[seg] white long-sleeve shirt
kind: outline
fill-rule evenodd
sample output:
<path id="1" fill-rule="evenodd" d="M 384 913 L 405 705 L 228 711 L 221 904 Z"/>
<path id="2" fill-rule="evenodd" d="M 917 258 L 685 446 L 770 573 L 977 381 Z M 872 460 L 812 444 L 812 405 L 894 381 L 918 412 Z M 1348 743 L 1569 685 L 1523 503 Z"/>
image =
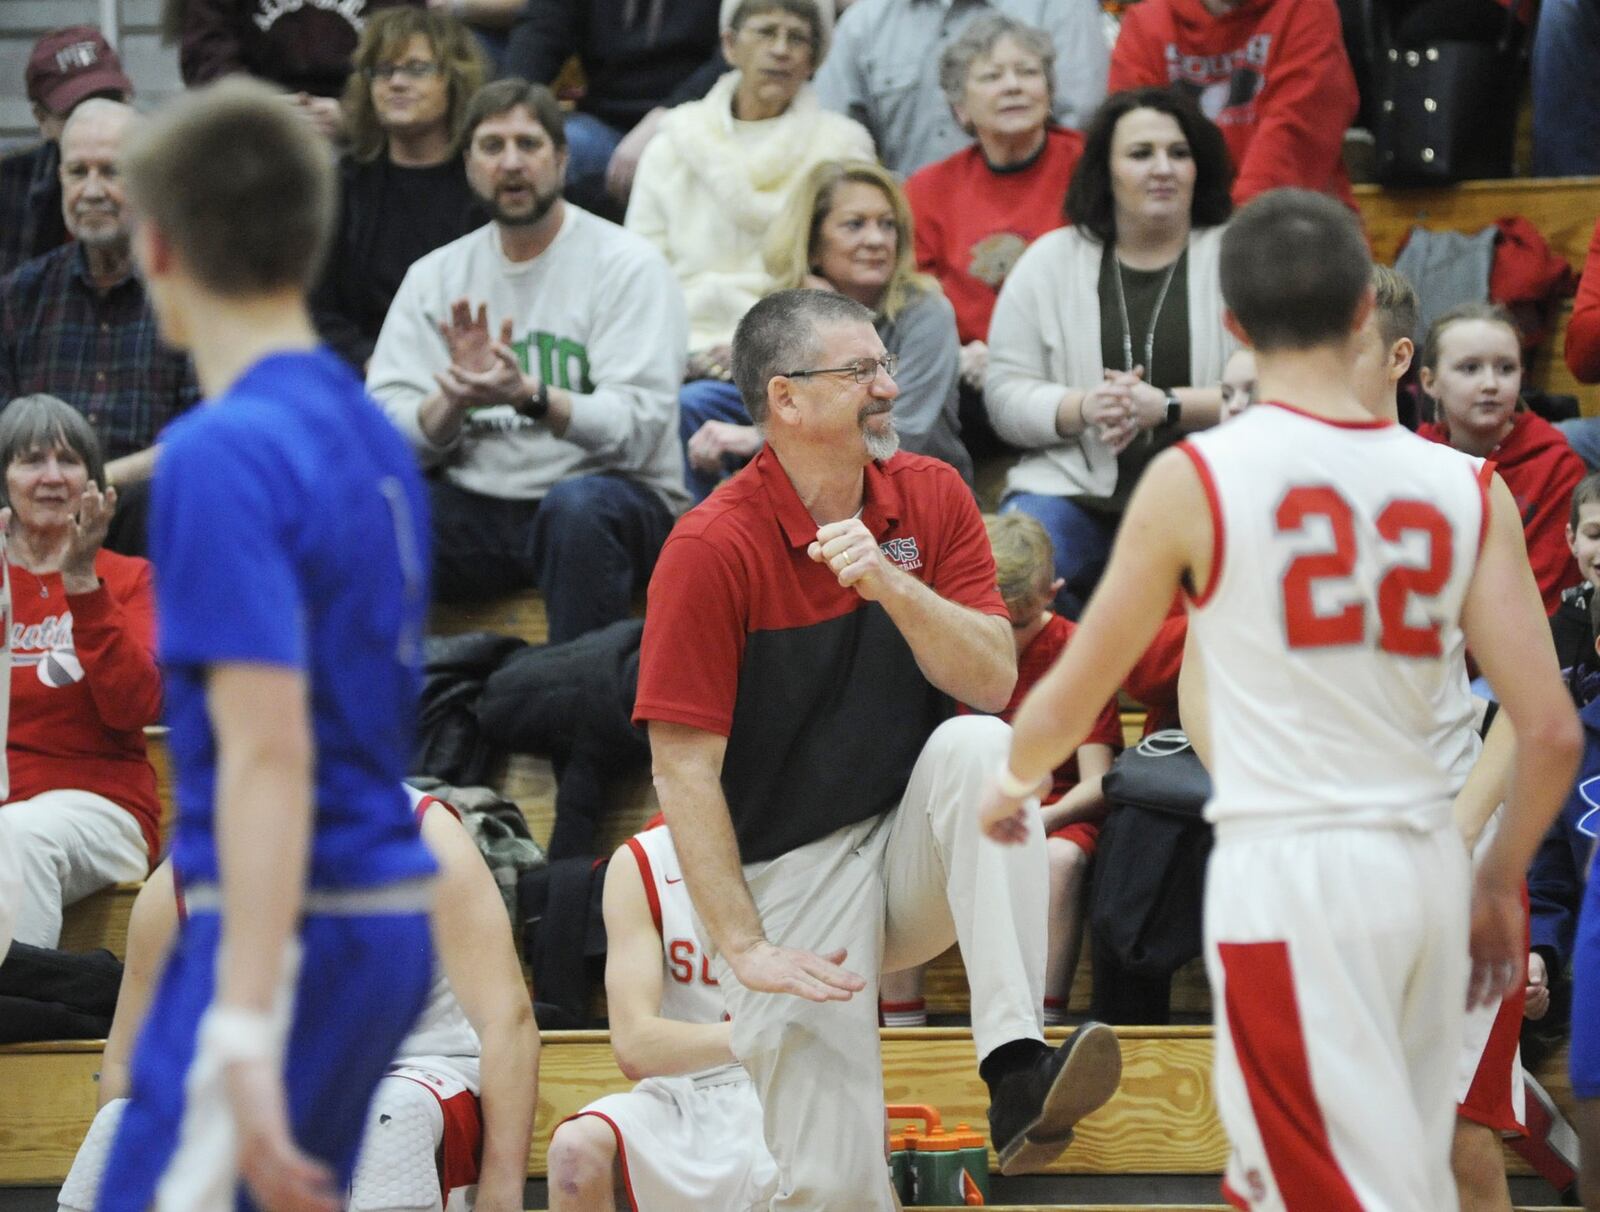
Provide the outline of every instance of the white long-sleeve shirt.
<path id="1" fill-rule="evenodd" d="M 686 506 L 676 405 L 689 329 L 681 290 L 663 257 L 645 239 L 567 203 L 562 226 L 548 248 L 532 261 L 512 262 L 502 252 L 496 224 L 490 224 L 428 254 L 411 266 L 388 313 L 369 364 L 367 387 L 428 464 L 441 466 L 452 482 L 472 492 L 506 499 L 539 500 L 558 482 L 597 472 L 621 473 L 652 489 L 675 514 Z M 456 299 L 487 306 L 489 331 L 497 336 L 505 318 L 513 322 L 512 344 L 527 371 L 572 394 L 572 421 L 561 438 L 505 405 L 469 414 L 456 441 L 441 447 L 432 443 L 419 428 L 419 407 L 438 389 L 434 379 L 451 361 L 440 327 Z"/>

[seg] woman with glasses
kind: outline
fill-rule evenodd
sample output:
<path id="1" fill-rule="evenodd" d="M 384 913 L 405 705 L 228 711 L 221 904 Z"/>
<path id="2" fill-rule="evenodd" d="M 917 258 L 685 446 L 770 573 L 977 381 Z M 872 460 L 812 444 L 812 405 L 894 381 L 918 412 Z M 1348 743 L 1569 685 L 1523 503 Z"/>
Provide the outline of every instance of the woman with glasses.
<path id="1" fill-rule="evenodd" d="M 488 76 L 488 66 L 475 35 L 457 19 L 435 10 L 406 7 L 382 10 L 369 17 L 352 61 L 354 66 L 342 102 L 350 144 L 341 166 L 341 211 L 323 275 L 313 298 L 314 315 L 323 338 L 359 370 L 364 370 L 392 299 L 411 264 L 423 255 L 463 235 L 486 220 L 467 182 L 456 140 L 467 103 Z"/>
<path id="2" fill-rule="evenodd" d="M 832 17 L 832 0 L 729 0 L 723 6 L 722 50 L 734 70 L 720 78 L 705 98 L 672 108 L 640 159 L 625 224 L 660 249 L 682 285 L 691 322 L 680 411 L 682 435 L 687 442 L 705 421 L 743 412 L 729 380 L 730 344 L 735 326 L 748 308 L 772 288 L 762 260 L 762 243 L 787 199 L 812 166 L 827 160 L 873 158 L 873 146 L 867 131 L 851 118 L 821 109 L 808 82 L 824 51 Z M 691 492 L 700 500 L 715 483 L 691 463 L 686 466 Z"/>
<path id="3" fill-rule="evenodd" d="M 1037 518 L 1051 535 L 1058 577 L 1065 582 L 1055 601 L 1058 612 L 1076 620 L 1105 565 L 1122 510 L 1141 472 L 1155 454 L 1188 431 L 1217 423 L 1221 407 L 1220 378 L 1236 343 L 1224 328 L 1218 265 L 1222 228 L 1229 216 L 1232 172 L 1221 133 L 1185 98 L 1164 88 L 1142 88 L 1108 97 L 1091 120 L 1063 208 L 1071 226 L 1044 234 L 1024 251 L 999 292 L 989 331 L 985 402 L 997 436 L 1026 452 L 1007 476 L 1002 512 L 1019 509 Z"/>
<path id="4" fill-rule="evenodd" d="M 953 309 L 934 279 L 914 269 L 911 211 L 893 175 L 874 162 L 857 161 L 818 165 L 792 195 L 773 225 L 766 249 L 766 266 L 775 290 L 801 287 L 837 291 L 869 308 L 888 354 L 886 368 L 899 389 L 893 404 L 893 421 L 900 448 L 947 461 L 972 483 L 972 462 L 961 440 L 956 410 L 959 350 Z M 708 477 L 712 486 L 729 465 L 742 465 L 761 447 L 761 436 L 738 405 L 721 419 L 705 420 L 688 441 L 688 457 L 692 472 Z M 869 384 L 877 373 L 877 363 L 864 363 L 853 367 L 817 368 L 807 373 L 849 375 Z"/>

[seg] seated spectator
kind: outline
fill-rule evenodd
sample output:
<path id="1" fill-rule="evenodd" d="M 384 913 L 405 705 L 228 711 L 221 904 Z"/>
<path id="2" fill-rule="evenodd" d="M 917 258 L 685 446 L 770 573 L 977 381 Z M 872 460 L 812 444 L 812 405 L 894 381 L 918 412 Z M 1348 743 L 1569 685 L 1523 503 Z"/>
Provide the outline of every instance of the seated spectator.
<path id="1" fill-rule="evenodd" d="M 131 555 L 143 552 L 149 478 L 154 465 L 154 442 L 167 423 L 198 400 L 199 391 L 188 356 L 163 345 L 147 295 L 132 263 L 129 219 L 119 169 L 122 144 L 137 115 L 124 103 L 92 98 L 76 108 L 61 133 L 62 214 L 73 242 L 28 262 L 0 281 L 0 400 L 43 392 L 61 397 L 86 415 L 107 457 L 107 481 L 117 486 L 121 497 L 108 542 L 112 549 Z"/>
<path id="2" fill-rule="evenodd" d="M 960 127 L 976 141 L 943 160 L 923 167 L 906 180 L 906 193 L 915 220 L 917 265 L 937 278 L 954 308 L 962 353 L 961 423 L 971 448 L 975 434 L 989 430 L 981 394 L 987 362 L 987 338 L 992 310 L 1001 284 L 1028 243 L 1062 224 L 1061 202 L 1084 143 L 1079 133 L 1053 124 L 1051 111 L 1056 63 L 1054 47 L 1047 33 L 998 12 L 980 17 L 943 50 L 939 71 L 944 96 Z"/>
<path id="3" fill-rule="evenodd" d="M 1254 351 L 1248 348 L 1239 348 L 1232 353 L 1225 365 L 1220 385 L 1222 400 L 1221 420 L 1226 420 L 1236 416 L 1249 406 L 1257 402 L 1257 372 Z"/>
<path id="4" fill-rule="evenodd" d="M 551 642 L 559 642 L 626 617 L 686 496 L 673 426 L 687 332 L 681 292 L 662 256 L 644 240 L 563 201 L 561 193 L 567 161 L 562 114 L 546 88 L 510 78 L 483 87 L 469 105 L 463 131 L 468 178 L 493 222 L 420 259 L 407 274 L 383 326 L 369 366 L 367 387 L 435 471 L 432 481 L 435 594 L 447 602 L 479 600 L 536 585 L 545 598 Z"/>
<path id="5" fill-rule="evenodd" d="M 427 844 L 440 868 L 431 916 L 436 957 L 428 1000 L 373 1097 L 347 1207 L 365 1212 L 442 1212 L 442 1208 L 504 1212 L 521 1207 L 537 1093 L 540 1043 L 504 907 L 492 874 L 450 804 L 406 787 Z M 169 860 L 156 869 L 134 903 L 129 923 L 127 964 L 102 1062 L 97 1093 L 100 1107 L 59 1194 L 60 1212 L 91 1212 L 106 1181 L 107 1156 L 128 1099 L 130 1054 L 186 908 L 176 874 Z"/>
<path id="6" fill-rule="evenodd" d="M 1041 520 L 1052 537 L 1058 577 L 1065 581 L 1056 609 L 1075 619 L 1105 565 L 1124 504 L 1149 460 L 1188 431 L 1216 423 L 1222 403 L 1217 383 L 1236 343 L 1224 327 L 1218 268 L 1221 227 L 1230 214 L 1228 160 L 1221 134 L 1186 99 L 1166 89 L 1144 88 L 1111 96 L 1092 120 L 1064 208 L 1072 226 L 1046 233 L 1025 251 L 1002 288 L 991 325 L 985 399 L 997 435 L 1027 452 L 1008 475 L 1002 512 L 1019 509 Z"/>
<path id="7" fill-rule="evenodd" d="M 124 73 L 117 55 L 94 26 L 75 26 L 50 31 L 34 44 L 25 73 L 27 97 L 43 141 L 37 145 L 0 158 L 0 276 L 9 273 L 20 264 L 65 243 L 69 235 L 62 221 L 59 139 L 63 125 L 77 105 L 91 96 L 126 102 L 133 96 L 133 85 Z"/>
<path id="8" fill-rule="evenodd" d="M 1057 123 L 1081 129 L 1105 96 L 1108 53 L 1099 5 L 1092 0 L 997 0 L 959 5 L 931 4 L 921 0 L 857 0 L 840 18 L 832 50 L 815 81 L 822 104 L 859 120 L 870 132 L 884 165 L 901 179 L 960 150 L 969 139 L 947 103 L 941 76 L 942 52 L 987 11 L 1000 12 L 1048 34 L 1063 71 L 1054 82 L 1052 110 Z"/>
<path id="9" fill-rule="evenodd" d="M 1568 322 L 1564 351 L 1566 362 L 1574 377 L 1581 383 L 1600 383 L 1600 223 L 1597 223 L 1588 251 Z M 1557 424 L 1569 442 L 1591 470 L 1600 469 L 1600 420 L 1590 417 L 1580 417 Z"/>
<path id="10" fill-rule="evenodd" d="M 1567 547 L 1578 567 L 1578 583 L 1561 590 L 1561 603 L 1550 617 L 1550 637 L 1556 645 L 1556 663 L 1566 670 L 1585 662 L 1589 655 L 1589 612 L 1595 601 L 1595 588 L 1600 585 L 1600 473 L 1590 471 L 1572 491 L 1572 509 L 1567 518 Z"/>
<path id="11" fill-rule="evenodd" d="M 159 848 L 157 779 L 147 757 L 143 728 L 158 721 L 163 690 L 154 654 L 154 604 L 149 564 L 101 549 L 118 494 L 107 483 L 98 440 L 81 414 L 54 396 L 32 395 L 13 400 L 0 415 L 0 463 L 11 520 L 7 535 L 7 561 L 12 592 L 10 714 L 6 753 L 10 776 L 9 796 L 0 812 L 20 858 L 24 890 L 15 932 L 16 941 L 47 948 L 58 945 L 63 908 L 110 884 L 144 878 Z"/>
<path id="12" fill-rule="evenodd" d="M 1109 85 L 1112 92 L 1141 86 L 1174 85 L 1197 101 L 1202 112 L 1222 129 L 1236 170 L 1232 190 L 1237 205 L 1274 186 L 1298 186 L 1329 193 L 1355 207 L 1342 155 L 1344 136 L 1359 108 L 1359 95 L 1342 36 L 1339 7 L 1335 0 L 1147 0 L 1126 10 L 1111 58 Z"/>
<path id="13" fill-rule="evenodd" d="M 471 32 L 454 18 L 428 10 L 397 8 L 373 14 L 363 31 L 342 103 L 350 150 L 341 163 L 341 211 L 320 282 L 312 298 L 314 317 L 324 339 L 359 370 L 364 370 L 390 304 L 408 269 L 418 258 L 482 225 L 485 215 L 468 182 L 456 142 L 468 102 L 485 81 L 489 67 Z"/>
<path id="14" fill-rule="evenodd" d="M 639 160 L 665 114 L 681 103 L 702 98 L 729 68 L 719 49 L 720 13 L 730 8 L 732 0 L 572 0 L 529 0 L 511 34 L 504 61 L 505 73 L 553 86 L 569 60 L 576 58 L 583 73 L 584 89 L 567 121 L 571 161 L 566 190 L 568 199 L 595 213 L 622 220 Z"/>
<path id="15" fill-rule="evenodd" d="M 598 1212 L 622 1207 L 648 1209 L 740 1209 L 766 1207 L 780 1188 L 778 1168 L 762 1137 L 762 1108 L 749 1074 L 735 1057 L 723 995 L 698 936 L 696 918 L 666 824 L 655 822 L 617 849 L 606 872 L 603 899 L 607 943 L 606 984 L 611 1043 L 620 1069 L 639 1084 L 629 1091 L 605 1096 L 557 1124 L 549 1144 L 550 1212 Z"/>
<path id="16" fill-rule="evenodd" d="M 683 104 L 669 113 L 641 159 L 625 225 L 661 249 L 682 285 L 689 313 L 690 343 L 680 414 L 685 443 L 703 420 L 738 408 L 738 392 L 728 379 L 732 330 L 747 309 L 772 287 L 761 249 L 783 206 L 814 166 L 827 161 L 873 159 L 871 139 L 856 122 L 820 108 L 807 81 L 823 51 L 824 26 L 817 0 L 740 0 L 724 38 L 724 53 L 736 70 L 722 77 L 703 100 Z M 691 470 L 688 478 L 698 498 L 712 486 Z"/>
<path id="17" fill-rule="evenodd" d="M 403 5 L 420 6 L 424 0 L 342 0 L 338 3 L 274 3 L 266 6 L 259 0 L 163 0 L 163 35 L 168 42 L 179 42 L 179 67 L 184 84 L 194 88 L 233 73 L 251 74 L 288 92 L 288 99 L 319 132 L 333 140 L 341 131 L 340 97 L 351 71 L 351 62 L 364 22 L 381 9 Z"/>
<path id="18" fill-rule="evenodd" d="M 1547 613 L 1555 612 L 1563 590 L 1580 578 L 1564 536 L 1563 524 L 1574 491 L 1586 472 L 1583 464 L 1554 426 L 1521 405 L 1522 360 L 1519 333 L 1509 313 L 1495 304 L 1473 303 L 1453 308 L 1431 324 L 1422 348 L 1420 385 L 1436 406 L 1435 420 L 1419 427 L 1418 434 L 1480 458 L 1492 459 L 1512 494 L 1522 517 L 1529 558 Z"/>
<path id="19" fill-rule="evenodd" d="M 1532 142 L 1531 175 L 1538 177 L 1586 176 L 1600 174 L 1600 81 L 1593 69 L 1596 56 L 1600 54 L 1600 9 L 1588 0 L 1542 0 L 1538 6 L 1531 60 Z"/>
<path id="20" fill-rule="evenodd" d="M 777 289 L 806 287 L 836 291 L 872 310 L 875 327 L 890 356 L 898 363 L 891 375 L 899 387 L 891 408 L 900 448 L 948 461 L 972 484 L 972 461 L 961 441 L 957 413 L 958 348 L 953 310 L 933 279 L 914 270 L 911 214 L 902 191 L 889 173 L 873 162 L 820 164 L 793 193 L 774 224 L 767 247 L 767 267 Z M 688 435 L 686 448 L 692 488 L 703 496 L 730 467 L 744 464 L 763 442 L 733 390 L 730 396 L 705 392 L 684 396 L 680 430 Z M 688 408 L 716 405 L 719 412 L 696 416 Z"/>

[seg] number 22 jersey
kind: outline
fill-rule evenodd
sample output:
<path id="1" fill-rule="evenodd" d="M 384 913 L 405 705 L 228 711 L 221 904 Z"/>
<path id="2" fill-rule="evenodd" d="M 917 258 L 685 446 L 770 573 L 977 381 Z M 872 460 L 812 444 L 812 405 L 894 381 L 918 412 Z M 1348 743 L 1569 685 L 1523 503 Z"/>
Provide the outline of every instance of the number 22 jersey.
<path id="1" fill-rule="evenodd" d="M 1204 669 L 1214 736 L 1213 791 L 1207 819 L 1305 827 L 1342 824 L 1431 828 L 1445 821 L 1456 782 L 1436 744 L 1440 706 L 1460 672 L 1460 613 L 1489 521 L 1487 489 L 1471 462 L 1388 421 L 1328 421 L 1283 404 L 1267 403 L 1181 444 L 1204 485 L 1214 529 L 1211 577 L 1190 603 L 1190 625 Z"/>

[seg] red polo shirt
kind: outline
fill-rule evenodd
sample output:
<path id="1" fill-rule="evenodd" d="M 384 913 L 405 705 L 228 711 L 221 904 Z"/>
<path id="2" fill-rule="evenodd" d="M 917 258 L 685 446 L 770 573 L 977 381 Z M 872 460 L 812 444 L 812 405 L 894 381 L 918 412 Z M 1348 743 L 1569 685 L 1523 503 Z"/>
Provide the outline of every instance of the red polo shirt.
<path id="1" fill-rule="evenodd" d="M 831 570 L 806 555 L 818 529 L 771 447 L 676 525 L 661 554 L 650 585 L 634 719 L 684 724 L 729 738 L 721 779 L 744 863 L 769 859 L 896 806 L 931 730 L 954 711 L 952 702 L 925 679 L 902 635 L 883 608 L 840 586 Z M 903 453 L 866 467 L 862 519 L 890 559 L 949 601 L 1006 619 L 982 518 L 959 474 L 941 461 Z"/>

